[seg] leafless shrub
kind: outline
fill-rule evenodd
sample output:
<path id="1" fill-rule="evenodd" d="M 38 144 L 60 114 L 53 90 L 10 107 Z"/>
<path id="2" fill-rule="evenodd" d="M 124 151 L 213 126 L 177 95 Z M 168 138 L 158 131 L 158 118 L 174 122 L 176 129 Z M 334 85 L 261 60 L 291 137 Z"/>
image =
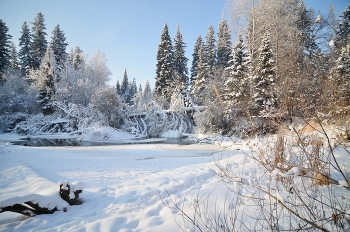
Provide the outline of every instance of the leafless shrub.
<path id="1" fill-rule="evenodd" d="M 268 140 L 263 148 L 251 149 L 251 154 L 247 155 L 247 159 L 254 160 L 258 163 L 256 175 L 248 178 L 243 170 L 232 168 L 230 160 L 216 160 L 216 167 L 213 172 L 220 182 L 225 184 L 228 193 L 225 198 L 224 202 L 215 201 L 215 205 L 211 203 L 212 192 L 203 197 L 198 194 L 191 202 L 195 202 L 195 204 L 185 206 L 185 200 L 180 207 L 174 198 L 164 203 L 184 220 L 179 224 L 182 231 L 298 231 L 302 230 L 313 231 L 343 231 L 350 228 L 350 199 L 344 195 L 344 188 L 339 187 L 339 182 L 331 175 L 331 171 L 338 173 L 337 179 L 343 179 L 349 187 L 349 175 L 338 163 L 333 151 L 338 147 L 338 143 L 333 145 L 321 122 L 316 120 L 318 128 L 318 136 L 312 135 L 306 138 L 296 132 L 296 137 L 290 140 L 279 134 L 275 140 Z"/>

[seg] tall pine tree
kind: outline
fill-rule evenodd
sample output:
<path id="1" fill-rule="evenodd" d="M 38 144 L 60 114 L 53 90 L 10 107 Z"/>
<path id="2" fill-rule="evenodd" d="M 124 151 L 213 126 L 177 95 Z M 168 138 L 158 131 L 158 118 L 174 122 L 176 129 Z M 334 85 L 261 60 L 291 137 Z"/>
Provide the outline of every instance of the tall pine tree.
<path id="1" fill-rule="evenodd" d="M 120 94 L 121 96 L 121 87 L 119 81 L 120 80 L 117 80 L 116 85 L 116 90 L 119 96 Z"/>
<path id="2" fill-rule="evenodd" d="M 149 103 L 149 102 L 152 98 L 152 92 L 151 87 L 148 80 L 147 80 L 145 84 L 145 86 L 143 91 L 143 95 L 142 100 L 144 105 L 145 104 Z"/>
<path id="3" fill-rule="evenodd" d="M 198 75 L 197 74 L 196 70 L 198 65 L 199 59 L 199 52 L 200 48 L 203 44 L 203 41 L 201 35 L 199 35 L 196 40 L 192 56 L 192 60 L 191 73 L 191 79 L 190 81 L 192 86 L 193 78 Z"/>
<path id="4" fill-rule="evenodd" d="M 128 84 L 129 83 L 126 69 L 125 69 L 123 78 L 122 83 L 120 88 L 121 90 L 121 95 L 124 96 L 126 92 L 127 92 L 129 87 Z"/>
<path id="5" fill-rule="evenodd" d="M 16 47 L 14 43 L 12 42 L 11 44 L 9 60 L 9 68 L 14 71 L 18 71 L 19 69 L 18 55 Z"/>
<path id="6" fill-rule="evenodd" d="M 269 38 L 269 34 L 266 32 L 259 48 L 259 55 L 257 63 L 257 67 L 255 69 L 255 75 L 253 78 L 253 96 L 252 98 L 254 106 L 258 111 L 261 114 L 269 113 L 274 111 L 277 103 L 275 94 L 274 93 L 275 71 L 275 67 Z"/>
<path id="7" fill-rule="evenodd" d="M 350 114 L 350 44 L 349 40 L 347 46 L 343 47 L 339 56 L 335 62 L 334 66 L 331 70 L 330 74 L 331 74 L 332 89 L 330 101 L 332 111 L 333 115 L 337 115 L 338 116 L 343 117 Z"/>
<path id="8" fill-rule="evenodd" d="M 78 70 L 79 69 L 83 66 L 85 65 L 85 61 L 83 56 L 83 52 L 80 48 L 79 46 L 76 46 L 73 53 L 71 51 L 71 55 L 69 56 L 73 56 L 73 64 L 74 70 Z"/>
<path id="9" fill-rule="evenodd" d="M 66 48 L 68 44 L 67 42 L 66 44 L 66 40 L 64 32 L 61 30 L 59 25 L 57 25 L 52 32 L 51 43 L 50 41 L 50 46 L 53 52 L 57 66 L 57 67 L 61 69 L 64 67 L 66 58 L 67 57 Z"/>
<path id="10" fill-rule="evenodd" d="M 350 39 L 350 2 L 344 10 L 343 10 L 341 15 L 340 16 L 341 19 L 338 25 L 337 29 L 335 43 L 336 41 L 336 47 L 341 51 L 343 47 L 345 47 Z"/>
<path id="11" fill-rule="evenodd" d="M 33 68 L 37 70 L 40 66 L 41 62 L 41 60 L 44 56 L 46 52 L 47 46 L 46 35 L 47 35 L 45 31 L 46 28 L 44 22 L 44 16 L 40 11 L 34 19 L 32 30 L 32 38 L 33 38 L 31 50 L 32 50 Z"/>
<path id="12" fill-rule="evenodd" d="M 180 25 L 178 25 L 176 34 L 174 40 L 173 62 L 173 65 L 174 71 L 180 80 L 179 80 L 185 88 L 184 90 L 186 90 L 189 84 L 188 71 L 187 62 L 188 64 L 188 59 L 185 55 L 185 51 L 186 45 L 183 41 L 183 39 L 182 35 L 180 31 Z"/>
<path id="13" fill-rule="evenodd" d="M 128 98 L 130 99 L 129 102 L 132 106 L 134 104 L 133 99 L 134 97 L 137 93 L 137 85 L 136 80 L 134 77 L 133 80 L 130 84 L 129 94 Z"/>
<path id="14" fill-rule="evenodd" d="M 191 90 L 191 94 L 195 103 L 199 105 L 205 104 L 206 88 L 207 90 L 209 71 L 210 69 L 205 58 L 204 46 L 203 44 L 200 48 L 199 53 L 199 60 L 198 65 L 196 70 L 197 74 L 197 75 L 193 81 L 192 87 Z"/>
<path id="15" fill-rule="evenodd" d="M 39 70 L 37 71 L 38 73 L 38 78 L 37 83 L 39 91 L 37 98 L 37 102 L 40 104 L 41 108 L 43 114 L 51 114 L 53 111 L 53 100 L 55 92 L 55 85 L 54 81 L 55 69 L 55 61 L 53 53 L 49 45 L 46 50 L 46 52 Z"/>
<path id="16" fill-rule="evenodd" d="M 216 58 L 216 47 L 215 42 L 216 42 L 214 29 L 212 25 L 210 24 L 206 34 L 206 40 L 204 50 L 204 54 L 203 54 L 206 61 L 206 63 L 209 67 L 211 71 L 212 70 L 214 66 Z"/>
<path id="17" fill-rule="evenodd" d="M 216 42 L 217 53 L 216 54 L 216 65 L 220 68 L 225 69 L 228 65 L 229 57 L 231 53 L 232 42 L 231 41 L 231 37 L 226 20 L 225 21 L 224 16 L 222 13 L 222 18 L 219 24 L 218 36 L 218 40 Z"/>
<path id="18" fill-rule="evenodd" d="M 5 72 L 8 67 L 9 63 L 10 53 L 11 44 L 10 46 L 10 40 L 12 37 L 12 36 L 8 34 L 8 27 L 7 27 L 5 22 L 3 22 L 0 18 L 0 85 L 3 81 L 3 77 L 2 76 Z"/>
<path id="19" fill-rule="evenodd" d="M 173 49 L 171 37 L 170 37 L 167 24 L 165 24 L 161 35 L 161 40 L 158 46 L 157 55 L 156 73 L 155 82 L 155 92 L 158 97 L 164 97 L 169 103 L 172 92 L 172 88 L 171 90 L 173 79 Z"/>
<path id="20" fill-rule="evenodd" d="M 18 55 L 20 62 L 20 67 L 22 76 L 25 76 L 29 74 L 29 70 L 33 67 L 32 52 L 31 47 L 32 49 L 32 39 L 31 35 L 30 30 L 26 22 L 24 22 L 22 26 L 21 36 L 19 40 L 21 40 L 19 44 L 20 48 Z"/>
<path id="21" fill-rule="evenodd" d="M 248 79 L 249 71 L 249 55 L 246 47 L 244 43 L 241 35 L 239 35 L 233 47 L 232 52 L 230 56 L 230 60 L 228 63 L 229 67 L 225 69 L 228 71 L 228 76 L 225 82 L 224 86 L 225 98 L 224 97 L 225 112 L 226 116 L 230 115 L 232 111 L 236 109 L 236 104 L 243 100 L 247 98 L 249 94 L 249 83 Z"/>

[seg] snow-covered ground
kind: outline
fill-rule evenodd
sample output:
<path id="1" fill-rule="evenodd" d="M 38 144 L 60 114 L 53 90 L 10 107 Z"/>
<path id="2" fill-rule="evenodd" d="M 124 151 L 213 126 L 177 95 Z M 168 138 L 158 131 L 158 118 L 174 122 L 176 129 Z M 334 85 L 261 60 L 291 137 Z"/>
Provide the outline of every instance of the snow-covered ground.
<path id="1" fill-rule="evenodd" d="M 211 169 L 216 170 L 215 160 L 220 160 L 228 165 L 229 169 L 240 175 L 240 180 L 243 184 L 242 193 L 249 196 L 249 186 L 257 174 L 259 168 L 256 162 L 247 156 L 249 149 L 243 144 L 212 136 L 197 136 L 198 144 L 180 145 L 175 144 L 155 143 L 150 144 L 145 140 L 138 140 L 139 144 L 128 144 L 136 138 L 128 134 L 108 128 L 95 128 L 78 135 L 68 136 L 79 140 L 92 141 L 117 142 L 117 145 L 78 147 L 36 147 L 12 145 L 10 141 L 18 140 L 22 136 L 7 134 L 0 134 L 0 207 L 27 201 L 38 202 L 41 207 L 62 209 L 67 206 L 67 211 L 58 211 L 50 215 L 39 215 L 30 218 L 17 214 L 6 212 L 0 214 L 0 231 L 153 231 L 181 231 L 177 223 L 183 224 L 183 219 L 163 204 L 174 200 L 179 206 L 184 204 L 186 213 L 191 216 L 192 212 L 189 208 L 196 205 L 198 199 L 204 199 L 210 193 L 208 200 L 209 207 L 229 208 L 234 211 L 236 203 L 230 201 L 236 198 L 227 189 L 214 175 Z M 78 181 L 80 186 L 86 185 L 81 196 L 83 205 L 68 206 L 59 196 L 58 189 L 58 182 L 66 180 L 71 182 Z M 346 166 L 350 164 L 347 152 L 343 149 L 337 149 L 336 154 L 340 162 Z M 336 188 L 344 199 L 350 199 L 350 193 L 340 185 Z M 245 206 L 245 215 L 254 215 L 256 209 Z M 53 136 L 48 135 L 43 137 L 64 138 L 68 135 L 61 134 Z M 283 194 L 276 196 L 282 203 L 284 198 Z M 296 174 L 295 170 L 301 170 L 293 167 L 290 171 Z M 318 197 L 309 193 L 308 197 Z M 172 137 L 170 132 L 165 136 Z M 253 225 L 249 220 L 244 222 Z"/>
<path id="2" fill-rule="evenodd" d="M 82 181 L 86 184 L 81 196 L 84 201 L 83 205 L 69 206 L 67 212 L 58 211 L 51 215 L 40 215 L 30 218 L 17 214 L 5 212 L 0 214 L 0 231 L 147 231 L 180 231 L 174 219 L 172 211 L 162 204 L 161 198 L 168 198 L 168 193 L 181 200 L 186 194 L 197 194 L 199 189 L 211 189 L 220 192 L 222 186 L 213 175 L 209 168 L 214 166 L 213 159 L 234 155 L 241 156 L 239 151 L 233 151 L 227 147 L 205 144 L 180 145 L 172 144 L 139 144 L 86 147 L 38 147 L 16 146 L 6 141 L 16 140 L 20 136 L 5 134 L 1 134 L 0 139 L 0 181 L 0 206 L 17 200 L 22 202 L 36 194 L 40 194 L 41 198 L 35 195 L 44 205 L 49 207 L 53 204 L 62 204 L 59 199 L 57 182 L 62 181 Z M 116 140 L 131 139 L 130 135 L 119 132 L 110 132 L 109 141 Z M 56 198 L 51 196 L 57 194 Z"/>

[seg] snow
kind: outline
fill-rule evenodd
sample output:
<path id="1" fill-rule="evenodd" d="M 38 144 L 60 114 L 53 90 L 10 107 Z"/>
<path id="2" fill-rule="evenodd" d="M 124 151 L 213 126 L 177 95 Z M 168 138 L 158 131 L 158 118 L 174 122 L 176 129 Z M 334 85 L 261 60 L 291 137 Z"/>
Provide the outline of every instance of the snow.
<path id="1" fill-rule="evenodd" d="M 173 212 L 162 203 L 161 198 L 168 198 L 168 193 L 177 198 L 183 199 L 184 195 L 193 193 L 202 188 L 212 189 L 216 187 L 220 194 L 220 188 L 209 167 L 214 167 L 213 158 L 226 157 L 233 153 L 223 147 L 207 144 L 178 145 L 174 144 L 144 144 L 114 145 L 95 147 L 28 147 L 11 145 L 6 141 L 13 141 L 21 137 L 16 135 L 0 134 L 0 145 L 0 208 L 20 202 L 31 201 L 38 202 L 40 206 L 51 208 L 56 207 L 60 210 L 51 215 L 40 215 L 30 218 L 7 212 L 0 214 L 0 231 L 41 231 L 45 230 L 60 231 L 180 231 L 174 220 Z M 80 195 L 84 203 L 76 206 L 70 206 L 59 196 L 57 183 L 71 183 L 73 189 L 84 189 Z M 96 131 L 108 135 L 107 141 L 130 139 L 130 135 L 119 131 L 112 131 L 108 128 L 97 128 L 84 136 L 93 135 Z M 93 139 L 101 139 L 102 137 L 89 136 Z M 66 213 L 62 210 L 67 207 Z M 59 137 L 65 135 L 55 135 Z"/>
<path id="2" fill-rule="evenodd" d="M 181 231 L 177 224 L 183 220 L 165 205 L 174 199 L 179 206 L 184 205 L 187 213 L 192 216 L 190 208 L 199 204 L 198 194 L 204 198 L 210 193 L 209 206 L 229 204 L 231 210 L 241 207 L 238 202 L 245 204 L 244 215 L 256 215 L 256 208 L 249 199 L 255 191 L 253 187 L 263 174 L 259 173 L 259 164 L 248 155 L 250 151 L 247 146 L 258 146 L 258 140 L 253 139 L 249 142 L 217 135 L 193 135 L 198 143 L 187 145 L 156 143 L 159 139 L 147 140 L 138 140 L 139 144 L 129 143 L 122 143 L 115 145 L 80 147 L 33 147 L 13 145 L 9 142 L 20 139 L 18 135 L 0 134 L 0 207 L 31 201 L 36 202 L 41 206 L 60 209 L 51 215 L 40 215 L 30 218 L 13 213 L 6 212 L 0 214 L 0 231 L 164 231 Z M 111 142 L 122 141 L 130 141 L 136 137 L 129 134 L 106 127 L 91 128 L 80 135 L 57 134 L 51 137 L 60 137 L 68 136 L 72 138 L 98 140 Z M 233 189 L 241 192 L 243 197 L 235 196 L 214 174 L 220 175 L 215 162 L 221 163 L 234 173 L 238 173 Z M 71 190 L 84 189 L 80 195 L 83 205 L 69 206 L 58 194 L 59 184 L 70 185 Z M 273 186 L 279 176 L 290 178 L 300 179 L 300 167 L 295 166 L 284 172 L 276 169 L 272 171 L 266 184 Z M 288 192 L 278 188 L 264 197 L 268 201 L 288 204 Z M 348 161 L 344 150 L 339 149 L 335 152 L 343 164 Z M 310 199 L 317 198 L 319 194 L 308 188 L 304 195 Z M 337 187 L 346 198 L 350 194 L 342 187 Z M 167 136 L 176 135 L 177 131 L 169 131 Z M 342 180 L 338 180 L 341 186 L 345 186 Z"/>
<path id="3" fill-rule="evenodd" d="M 344 187 L 349 188 L 349 186 L 347 182 L 343 180 L 339 180 L 341 181 L 338 181 L 339 185 Z"/>
<path id="4" fill-rule="evenodd" d="M 321 21 L 322 17 L 321 15 L 318 15 L 316 19 L 315 18 L 315 23 L 317 23 Z"/>

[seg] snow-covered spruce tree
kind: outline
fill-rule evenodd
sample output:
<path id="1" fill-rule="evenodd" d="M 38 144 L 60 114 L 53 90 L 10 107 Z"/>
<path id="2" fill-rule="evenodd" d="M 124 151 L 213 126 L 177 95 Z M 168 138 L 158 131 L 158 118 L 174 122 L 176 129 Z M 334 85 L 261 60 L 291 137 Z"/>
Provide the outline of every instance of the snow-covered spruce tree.
<path id="1" fill-rule="evenodd" d="M 172 93 L 172 88 L 171 90 L 173 78 L 173 49 L 171 37 L 170 37 L 167 24 L 165 24 L 161 36 L 161 40 L 158 46 L 157 55 L 156 73 L 155 82 L 155 92 L 158 98 L 165 98 L 167 102 L 170 102 L 170 98 Z"/>
<path id="2" fill-rule="evenodd" d="M 248 100 L 250 90 L 249 87 L 249 72 L 250 58 L 246 46 L 243 41 L 242 35 L 239 35 L 232 49 L 232 53 L 230 55 L 230 59 L 228 63 L 228 67 L 226 69 L 228 72 L 228 76 L 224 84 L 224 114 L 228 120 L 232 120 L 233 115 L 233 111 L 240 111 L 238 104 L 245 100 Z"/>
<path id="3" fill-rule="evenodd" d="M 143 104 L 145 104 L 149 103 L 152 99 L 152 92 L 151 87 L 148 80 L 147 80 L 145 84 L 144 90 L 143 93 Z"/>
<path id="4" fill-rule="evenodd" d="M 304 51 L 299 53 L 300 56 L 300 53 L 304 55 L 305 53 L 309 56 L 307 57 L 312 57 L 313 54 L 317 52 L 318 46 L 316 42 L 316 35 L 314 34 L 315 28 L 314 30 L 313 26 L 315 23 L 313 12 L 311 9 L 307 9 L 306 6 L 302 0 L 297 8 L 296 23 L 296 28 L 298 32 L 298 35 L 301 47 Z M 317 19 L 316 22 L 318 22 Z"/>
<path id="5" fill-rule="evenodd" d="M 67 62 L 68 63 L 72 65 L 73 65 L 74 57 L 74 52 L 73 48 L 71 48 L 66 60 Z"/>
<path id="6" fill-rule="evenodd" d="M 126 69 L 125 69 L 123 78 L 121 86 L 121 96 L 124 101 L 124 102 L 129 103 L 130 98 L 128 101 L 129 91 L 129 87 L 130 89 L 128 78 Z"/>
<path id="7" fill-rule="evenodd" d="M 30 30 L 26 22 L 24 22 L 22 26 L 21 37 L 19 38 L 20 44 L 19 42 L 20 49 L 18 53 L 18 55 L 20 62 L 20 67 L 22 76 L 25 76 L 29 74 L 29 70 L 31 69 L 33 64 L 31 46 L 32 48 L 31 42 L 32 40 Z"/>
<path id="8" fill-rule="evenodd" d="M 195 45 L 193 51 L 192 58 L 192 62 L 190 80 L 190 82 L 191 86 L 193 82 L 195 77 L 197 76 L 197 74 L 196 70 L 198 65 L 199 59 L 199 52 L 200 48 L 203 44 L 203 41 L 201 35 L 199 35 L 196 40 Z"/>
<path id="9" fill-rule="evenodd" d="M 256 109 L 260 116 L 265 116 L 270 113 L 273 113 L 276 109 L 277 100 L 274 93 L 275 69 L 273 57 L 269 39 L 269 34 L 265 33 L 264 39 L 262 40 L 261 45 L 259 49 L 259 55 L 255 69 L 254 75 L 252 80 L 253 84 L 252 88 L 253 94 L 252 99 L 253 103 L 253 107 Z"/>
<path id="10" fill-rule="evenodd" d="M 187 90 L 189 84 L 188 71 L 187 62 L 188 64 L 188 59 L 185 55 L 186 42 L 183 42 L 183 37 L 180 31 L 180 26 L 178 23 L 177 27 L 177 31 L 174 39 L 173 56 L 173 63 L 174 73 L 180 77 L 181 81 Z M 180 91 L 182 92 L 185 90 L 183 89 Z"/>
<path id="11" fill-rule="evenodd" d="M 222 14 L 222 18 L 219 24 L 218 36 L 218 40 L 216 42 L 216 46 L 217 50 L 216 55 L 216 67 L 217 65 L 219 69 L 225 69 L 228 65 L 229 57 L 231 53 L 232 42 L 231 41 L 231 37 L 226 20 L 224 18 L 224 14 Z"/>
<path id="12" fill-rule="evenodd" d="M 137 93 L 137 85 L 136 80 L 134 77 L 133 80 L 131 83 L 129 93 L 129 97 L 128 97 L 130 100 L 130 105 L 133 105 L 134 104 L 133 100 L 132 100 Z"/>
<path id="13" fill-rule="evenodd" d="M 73 66 L 75 70 L 77 70 L 84 66 L 85 66 L 85 61 L 84 57 L 83 52 L 80 48 L 79 46 L 76 46 L 73 53 L 71 51 L 71 55 L 70 56 L 73 62 Z"/>
<path id="14" fill-rule="evenodd" d="M 143 90 L 141 84 L 139 84 L 138 92 L 141 92 L 142 94 Z"/>
<path id="15" fill-rule="evenodd" d="M 332 85 L 331 98 L 329 102 L 331 105 L 332 112 L 331 112 L 333 116 L 338 116 L 336 117 L 342 118 L 350 115 L 350 43 L 348 40 L 348 44 L 342 48 L 341 52 L 338 58 L 335 62 L 334 66 L 331 70 L 330 74 L 331 80 Z"/>
<path id="16" fill-rule="evenodd" d="M 11 45 L 9 57 L 9 69 L 16 72 L 20 69 L 19 68 L 18 55 L 15 44 L 12 41 Z"/>
<path id="17" fill-rule="evenodd" d="M 335 42 L 336 47 L 341 51 L 343 47 L 345 47 L 347 44 L 349 40 L 350 30 L 350 2 L 345 9 L 342 12 L 340 16 L 341 19 L 339 23 L 338 23 L 336 35 Z"/>
<path id="18" fill-rule="evenodd" d="M 34 19 L 32 30 L 32 39 L 33 39 L 31 48 L 32 52 L 33 68 L 38 70 L 41 64 L 41 61 L 45 54 L 47 47 L 46 35 L 47 35 L 45 31 L 46 28 L 44 22 L 44 16 L 40 11 Z"/>
<path id="19" fill-rule="evenodd" d="M 121 95 L 121 87 L 118 79 L 116 83 L 116 88 L 118 95 Z"/>
<path id="20" fill-rule="evenodd" d="M 10 48 L 11 48 L 10 44 L 10 40 L 12 37 L 12 36 L 8 34 L 8 27 L 7 27 L 5 22 L 3 22 L 0 18 L 0 85 L 4 80 L 2 76 L 5 72 L 8 67 L 9 63 L 10 53 Z"/>
<path id="21" fill-rule="evenodd" d="M 46 50 L 46 52 L 39 70 L 35 71 L 32 71 L 37 73 L 36 78 L 37 83 L 36 84 L 39 92 L 37 96 L 37 101 L 40 105 L 42 113 L 45 115 L 53 113 L 53 102 L 55 91 L 55 87 L 54 78 L 56 66 L 54 56 L 52 51 L 49 45 Z"/>
<path id="22" fill-rule="evenodd" d="M 53 52 L 57 66 L 58 68 L 62 69 L 65 63 L 66 57 L 67 57 L 66 48 L 68 44 L 66 41 L 65 35 L 63 31 L 60 28 L 59 23 L 54 29 L 52 32 L 51 43 L 50 41 L 50 46 Z"/>
<path id="23" fill-rule="evenodd" d="M 199 105 L 201 105 L 205 104 L 206 96 L 206 90 L 208 83 L 209 72 L 210 68 L 206 61 L 204 53 L 204 47 L 203 44 L 200 48 L 199 53 L 199 60 L 198 65 L 196 70 L 197 74 L 193 83 L 192 84 L 192 89 L 191 94 L 195 103 Z"/>
<path id="24" fill-rule="evenodd" d="M 212 25 L 210 23 L 208 30 L 207 28 L 206 39 L 204 49 L 204 55 L 205 61 L 207 64 L 210 70 L 213 69 L 216 59 L 216 47 L 215 42 L 216 42 L 214 29 Z"/>

